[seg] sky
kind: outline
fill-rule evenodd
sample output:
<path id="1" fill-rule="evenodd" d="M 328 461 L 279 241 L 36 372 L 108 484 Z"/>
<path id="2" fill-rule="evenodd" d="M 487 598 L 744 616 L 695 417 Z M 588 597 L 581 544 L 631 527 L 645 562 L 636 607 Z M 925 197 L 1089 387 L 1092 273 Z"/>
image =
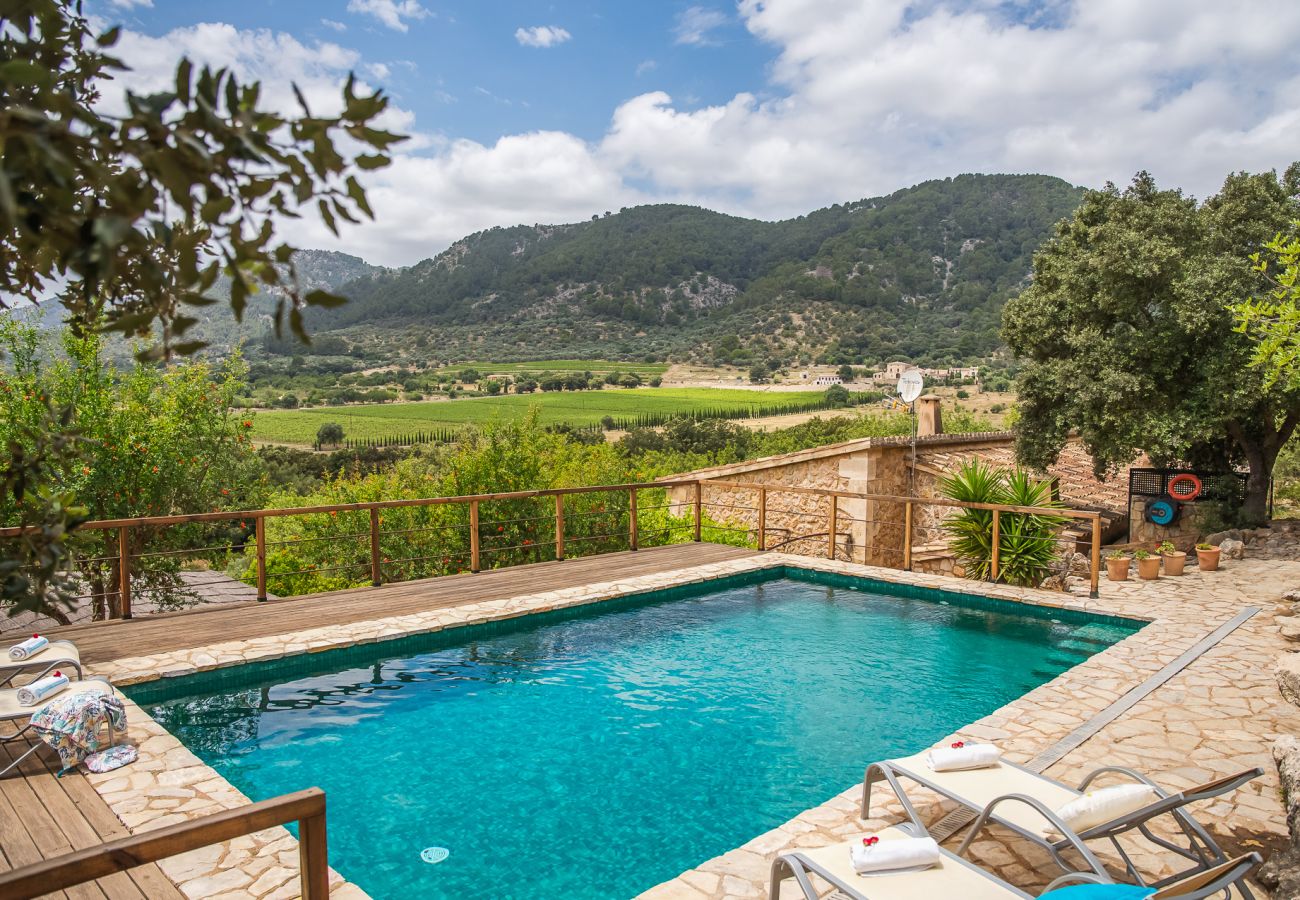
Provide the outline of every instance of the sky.
<path id="1" fill-rule="evenodd" d="M 1300 155 L 1300 3 L 1257 0 L 857 0 L 555 0 L 229 0 L 220 4 L 182 0 L 87 0 L 89 13 L 125 28 L 118 53 L 132 69 L 119 86 L 140 92 L 166 89 L 180 55 L 263 81 L 266 103 L 291 112 L 293 81 L 317 109 L 329 110 L 349 72 L 392 98 L 384 126 L 408 135 L 389 168 L 364 177 L 377 219 L 333 237 L 312 215 L 281 227 L 297 246 L 344 250 L 381 265 L 407 265 L 434 255 L 468 233 L 499 225 L 569 222 L 640 203 L 685 202 L 739 215 L 779 219 L 961 173 L 1044 173 L 1089 187 L 1128 182 L 1140 169 L 1199 198 L 1214 193 L 1230 171 L 1283 169 Z"/>

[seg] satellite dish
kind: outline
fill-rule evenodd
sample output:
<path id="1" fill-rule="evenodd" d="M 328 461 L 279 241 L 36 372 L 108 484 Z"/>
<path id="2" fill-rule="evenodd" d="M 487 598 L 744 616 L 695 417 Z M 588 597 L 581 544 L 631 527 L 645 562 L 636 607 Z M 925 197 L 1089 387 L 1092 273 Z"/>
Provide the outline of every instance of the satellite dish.
<path id="1" fill-rule="evenodd" d="M 916 369 L 911 369 L 903 373 L 899 379 L 897 387 L 898 394 L 903 401 L 910 404 L 920 396 L 924 387 L 924 381 L 920 371 Z"/>

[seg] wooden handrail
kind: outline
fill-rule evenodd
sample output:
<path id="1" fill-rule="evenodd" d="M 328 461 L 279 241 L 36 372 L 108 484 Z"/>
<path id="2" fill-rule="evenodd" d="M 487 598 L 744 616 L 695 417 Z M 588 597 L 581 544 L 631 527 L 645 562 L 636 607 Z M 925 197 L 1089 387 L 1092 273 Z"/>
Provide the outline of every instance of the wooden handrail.
<path id="1" fill-rule="evenodd" d="M 299 822 L 299 845 L 301 893 L 304 900 L 323 900 L 329 896 L 325 794 L 319 788 L 312 788 L 118 839 L 6 872 L 0 873 L 0 895 L 8 900 L 27 900 L 190 851 L 295 821 Z"/>
<path id="2" fill-rule="evenodd" d="M 1066 507 L 1031 507 L 959 501 L 942 498 L 926 498 L 843 490 L 799 487 L 764 483 L 763 487 L 772 492 L 782 492 L 816 496 L 828 496 L 905 504 L 909 502 L 942 507 L 974 509 L 1012 513 L 1052 516 L 1089 520 L 1100 514 L 1087 510 L 1077 510 Z M 704 480 L 705 486 L 739 490 L 758 490 L 759 484 L 714 480 Z"/>
<path id="3" fill-rule="evenodd" d="M 511 492 L 443 497 L 416 498 L 301 507 L 273 508 L 113 519 L 88 521 L 79 525 L 78 530 L 119 528 L 125 526 L 160 526 L 246 519 L 268 518 L 341 512 L 379 510 L 406 507 L 457 504 L 472 501 L 486 502 L 504 500 L 515 500 L 603 492 L 625 492 L 631 489 L 650 489 L 695 485 L 696 479 L 532 490 Z M 16 537 L 39 530 L 41 526 L 9 526 L 0 528 L 0 538 Z"/>
<path id="4" fill-rule="evenodd" d="M 413 498 L 274 509 L 241 510 L 90 521 L 78 526 L 82 530 L 117 529 L 119 533 L 119 596 L 129 615 L 129 556 L 125 539 L 130 529 L 215 521 L 252 520 L 255 526 L 258 599 L 266 599 L 266 519 L 343 512 L 368 512 L 370 516 L 370 571 L 372 583 L 379 584 L 384 580 L 380 555 L 378 519 L 380 510 L 466 503 L 470 510 L 471 572 L 480 570 L 479 505 L 486 502 L 553 497 L 556 504 L 556 559 L 565 558 L 563 497 L 572 495 L 626 491 L 630 499 L 629 545 L 634 549 L 640 545 L 636 527 L 636 491 L 650 489 L 691 488 L 690 508 L 694 541 L 701 541 L 704 512 L 704 487 L 758 492 L 760 525 L 759 548 L 766 549 L 767 493 L 787 493 L 828 498 L 834 516 L 841 498 L 902 504 L 904 512 L 904 569 L 911 564 L 911 535 L 915 504 L 954 509 L 992 510 L 996 531 L 1000 514 L 1037 515 L 1089 521 L 1092 526 L 1092 596 L 1097 596 L 1100 564 L 1100 513 L 1094 510 L 1079 510 L 1062 507 L 1036 507 L 967 502 L 940 498 L 923 498 L 845 490 L 700 479 L 679 479 L 455 496 Z M 0 527 L 0 539 L 15 537 L 34 530 L 35 526 Z M 835 524 L 828 527 L 828 555 L 834 556 Z M 995 551 L 992 573 L 996 580 L 1000 562 Z"/>

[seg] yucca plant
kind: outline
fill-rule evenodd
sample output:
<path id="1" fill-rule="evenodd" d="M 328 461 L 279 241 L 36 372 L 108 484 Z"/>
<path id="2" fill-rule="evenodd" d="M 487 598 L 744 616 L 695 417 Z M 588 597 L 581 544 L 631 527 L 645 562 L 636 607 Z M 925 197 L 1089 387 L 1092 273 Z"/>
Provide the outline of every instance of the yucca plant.
<path id="1" fill-rule="evenodd" d="M 1064 517 L 1042 514 L 1001 513 L 999 519 L 999 578 L 1011 584 L 1036 587 L 1050 572 L 1052 565 L 1058 558 L 1057 532 L 1066 521 Z M 940 490 L 945 497 L 963 502 L 1046 508 L 1062 506 L 1052 499 L 1050 485 L 1021 470 L 1006 471 L 978 459 L 972 459 L 938 483 Z M 963 509 L 945 521 L 944 527 L 950 536 L 949 546 L 969 577 L 981 580 L 989 579 L 992 562 L 992 510 Z"/>
<path id="2" fill-rule="evenodd" d="M 976 509 L 962 509 L 946 519 L 943 526 L 950 536 L 949 545 L 969 577 L 987 581 L 990 572 L 992 552 L 992 511 Z M 950 475 L 942 477 L 939 482 L 940 492 L 947 498 L 963 502 L 996 504 L 1005 502 L 1004 472 L 974 457 Z"/>
<path id="3" fill-rule="evenodd" d="M 999 524 L 1000 542 L 999 575 L 1007 583 L 1025 586 L 1037 586 L 1050 574 L 1052 565 L 1059 559 L 1058 531 L 1068 522 L 1065 517 L 1042 514 L 1005 513 L 1001 515 Z M 1063 505 L 1052 498 L 1050 483 L 1035 478 L 1028 472 L 1017 469 L 1006 473 L 1004 484 L 1006 505 L 1045 508 L 1059 508 Z"/>

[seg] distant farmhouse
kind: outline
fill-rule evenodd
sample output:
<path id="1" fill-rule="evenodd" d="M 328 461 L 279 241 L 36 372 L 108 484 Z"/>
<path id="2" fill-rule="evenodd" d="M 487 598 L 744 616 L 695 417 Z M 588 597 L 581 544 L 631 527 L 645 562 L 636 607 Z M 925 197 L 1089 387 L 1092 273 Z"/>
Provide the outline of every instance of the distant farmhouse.
<path id="1" fill-rule="evenodd" d="M 917 367 L 906 361 L 895 361 L 887 364 L 883 370 L 874 372 L 869 377 L 872 382 L 880 384 L 895 383 L 904 372 L 916 369 L 926 378 L 937 379 L 955 378 L 960 379 L 978 379 L 980 370 L 978 366 L 945 368 L 933 368 Z"/>

